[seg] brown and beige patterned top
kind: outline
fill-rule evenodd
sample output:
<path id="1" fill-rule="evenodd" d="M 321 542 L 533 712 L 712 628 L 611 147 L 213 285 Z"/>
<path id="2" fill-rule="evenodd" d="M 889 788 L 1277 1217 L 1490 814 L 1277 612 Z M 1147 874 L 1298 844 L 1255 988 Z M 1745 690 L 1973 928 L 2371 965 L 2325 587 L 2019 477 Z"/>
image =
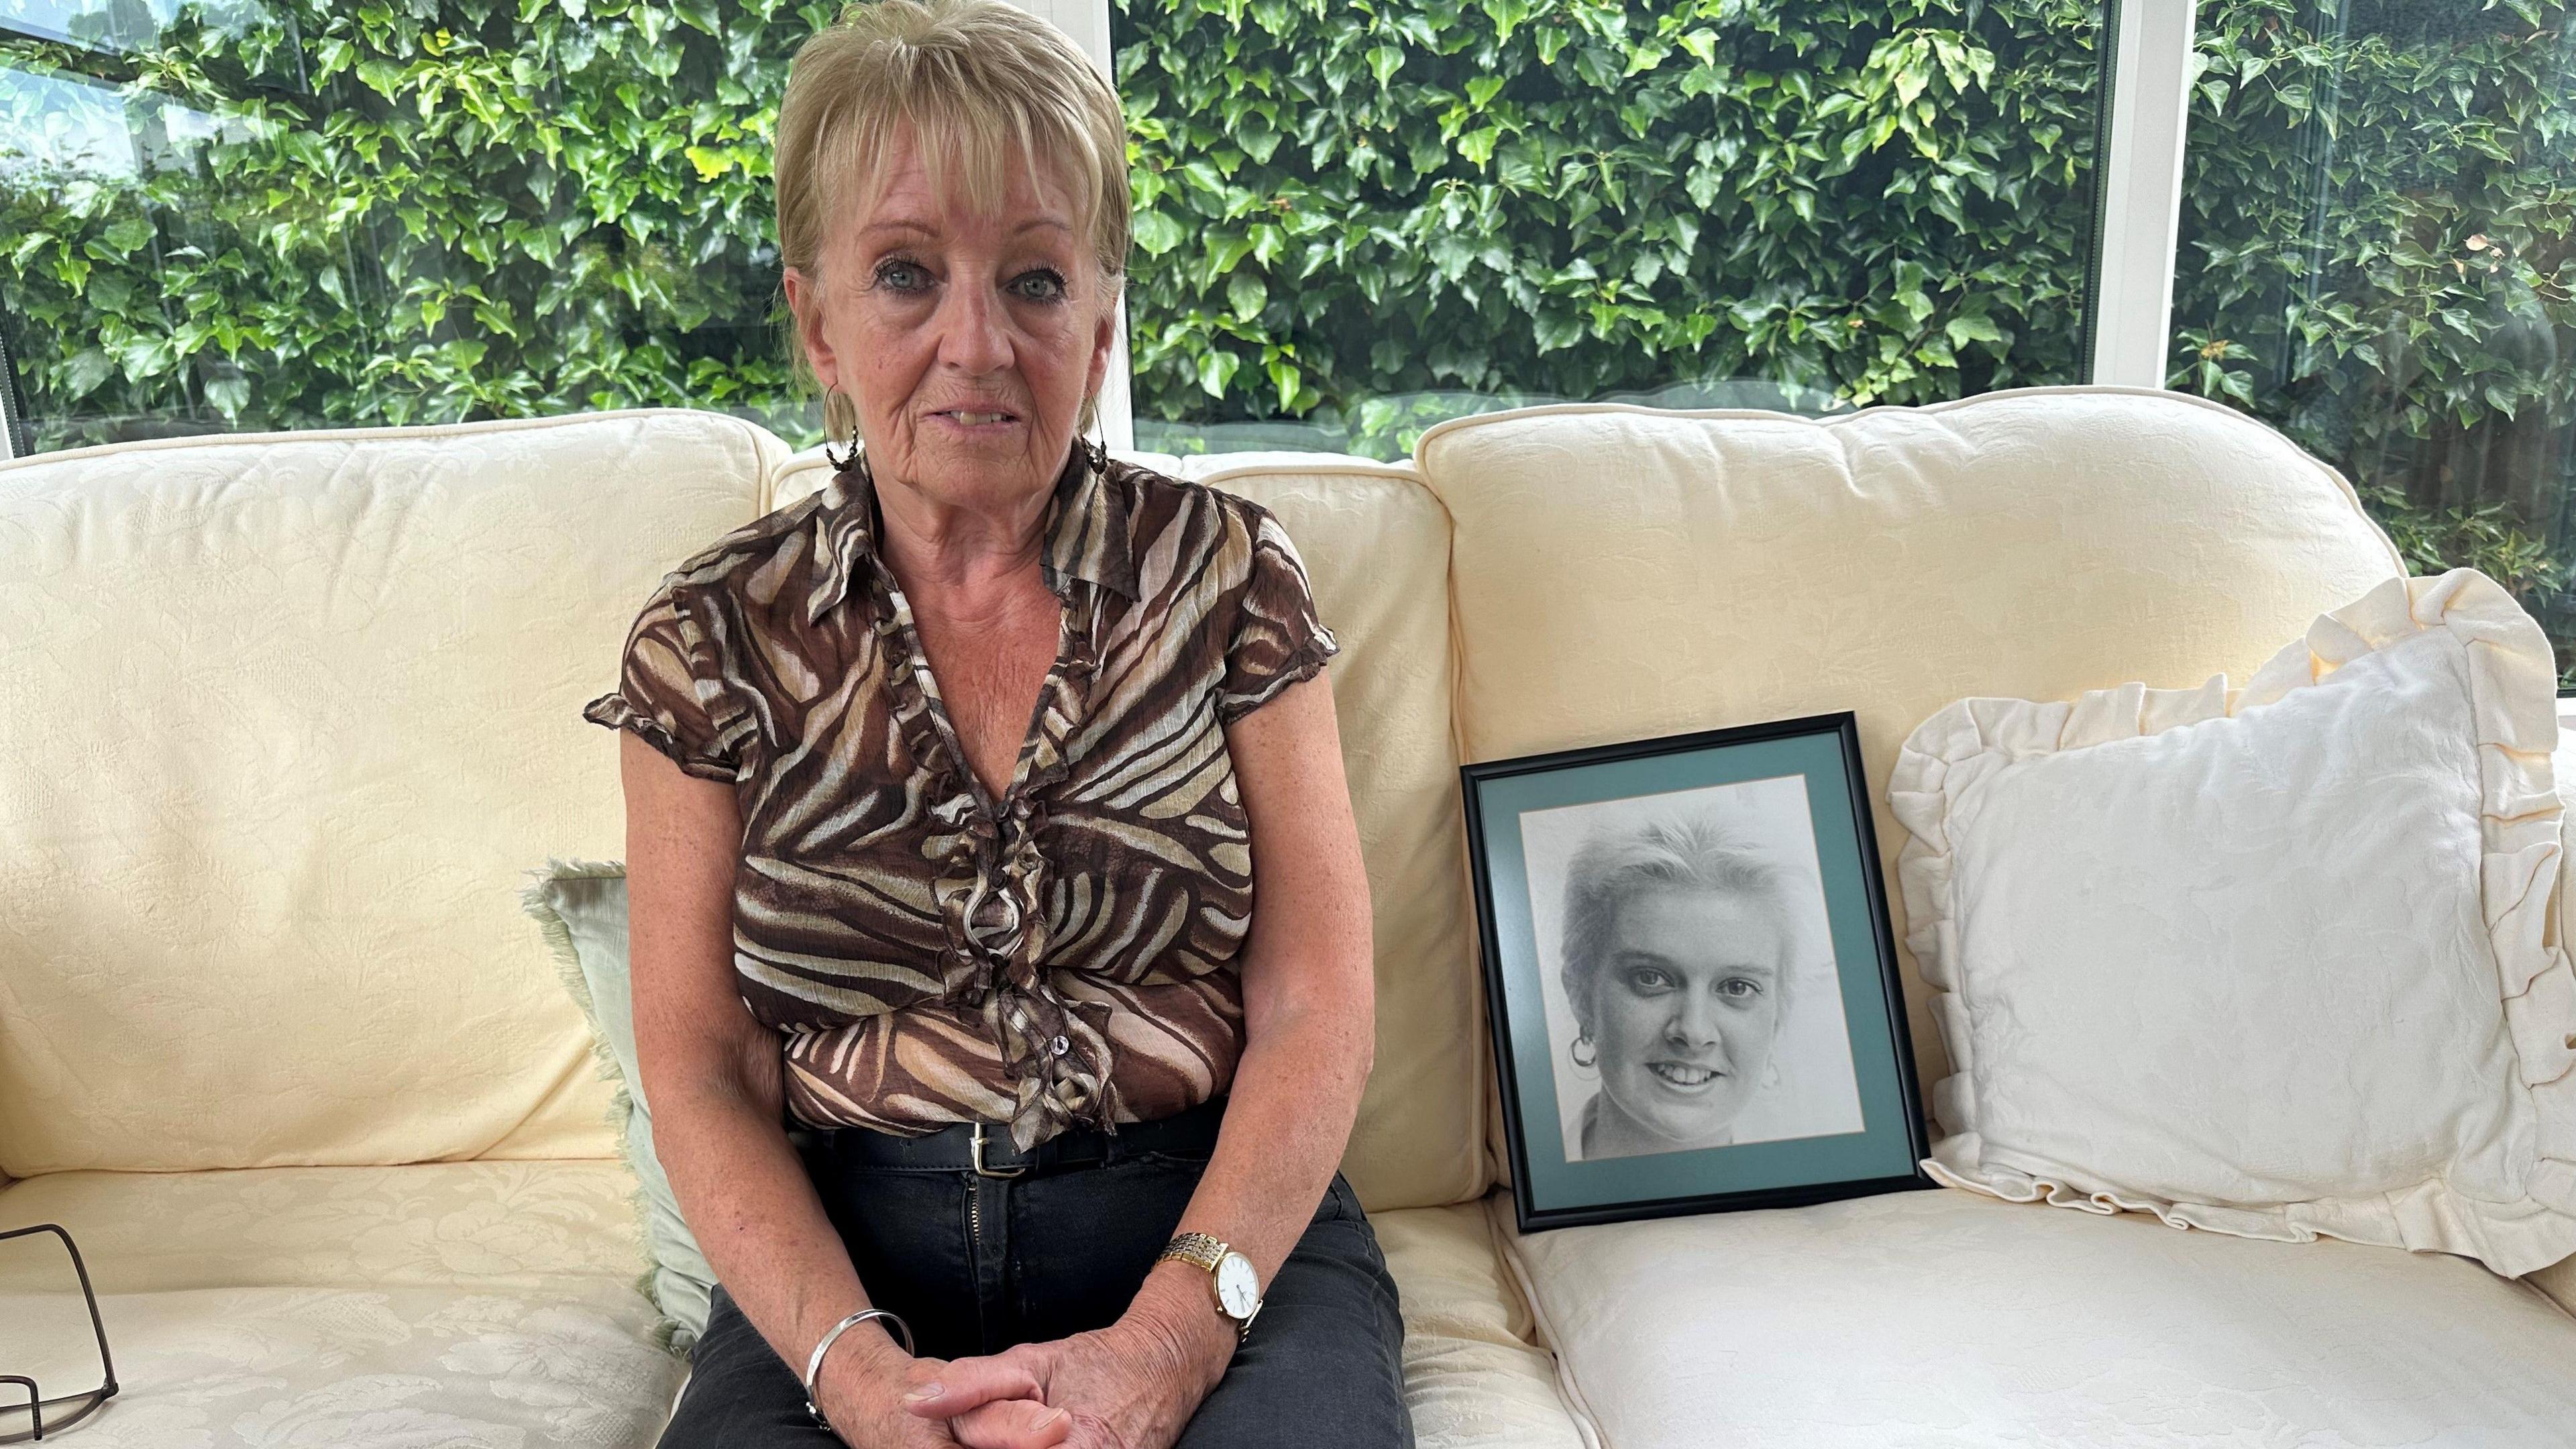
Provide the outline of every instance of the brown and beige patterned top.
<path id="1" fill-rule="evenodd" d="M 1006 1121 L 1023 1148 L 1080 1121 L 1106 1127 L 1170 1115 L 1227 1088 L 1240 1050 L 1242 1010 L 1237 957 L 1253 913 L 1251 838 L 1222 728 L 1323 666 L 1340 645 L 1316 614 L 1301 559 L 1273 515 L 1253 501 L 1075 448 L 1049 506 L 1041 575 L 1064 604 L 1058 647 L 1002 798 L 968 768 L 900 587 L 875 554 L 880 517 L 864 460 L 817 492 L 723 536 L 667 574 L 631 626 L 618 689 L 585 705 L 584 719 L 636 733 L 694 776 L 733 783 L 744 825 L 734 892 L 734 965 L 742 998 L 757 1020 L 783 1033 L 789 1113 L 800 1123 L 918 1133 L 965 1120 Z"/>

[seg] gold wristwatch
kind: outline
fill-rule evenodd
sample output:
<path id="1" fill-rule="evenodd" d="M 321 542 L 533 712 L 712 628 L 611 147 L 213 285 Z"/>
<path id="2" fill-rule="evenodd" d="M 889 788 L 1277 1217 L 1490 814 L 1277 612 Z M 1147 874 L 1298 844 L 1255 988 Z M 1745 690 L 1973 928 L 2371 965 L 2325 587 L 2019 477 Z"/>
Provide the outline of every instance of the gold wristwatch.
<path id="1" fill-rule="evenodd" d="M 1220 1313 L 1236 1326 L 1239 1344 L 1246 1335 L 1263 1302 L 1257 1272 L 1249 1259 L 1208 1234 L 1192 1232 L 1176 1236 L 1157 1257 L 1158 1263 L 1169 1258 L 1190 1263 L 1209 1272 L 1215 1301 Z"/>

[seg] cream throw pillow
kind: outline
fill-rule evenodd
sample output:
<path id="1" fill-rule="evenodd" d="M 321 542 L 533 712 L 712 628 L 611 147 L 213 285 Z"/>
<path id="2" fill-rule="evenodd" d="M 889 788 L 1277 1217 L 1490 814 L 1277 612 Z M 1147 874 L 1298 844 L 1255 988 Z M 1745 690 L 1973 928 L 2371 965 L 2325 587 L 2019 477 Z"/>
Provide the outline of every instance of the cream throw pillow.
<path id="1" fill-rule="evenodd" d="M 530 871 L 520 898 L 524 912 L 539 922 L 563 982 L 591 1029 L 594 1054 L 601 1075 L 617 1084 L 610 1106 L 611 1123 L 620 1132 L 626 1159 L 638 1182 L 635 1197 L 651 1262 L 639 1286 L 661 1315 L 656 1341 L 675 1354 L 685 1355 L 708 1323 L 715 1277 L 682 1214 L 653 1148 L 650 1112 L 641 1089 L 630 999 L 627 880 L 623 862 L 549 859 L 545 867 Z"/>
<path id="2" fill-rule="evenodd" d="M 2471 570 L 2392 581 L 2324 617 L 2232 694 L 2221 675 L 2195 691 L 2126 685 L 2058 703 L 1973 698 L 1949 705 L 1913 732 L 1894 770 L 1889 804 L 1911 836 L 1898 855 L 1910 934 L 1955 1071 L 1933 1089 L 1942 1136 L 1925 1168 L 1943 1182 L 2017 1201 L 2155 1213 L 2171 1225 L 2302 1242 L 2318 1236 L 2471 1255 L 2506 1275 L 2535 1271 L 2576 1251 L 2576 979 L 2549 925 L 2560 856 L 2560 806 L 2553 784 L 2555 666 L 2544 634 L 2499 585 Z"/>

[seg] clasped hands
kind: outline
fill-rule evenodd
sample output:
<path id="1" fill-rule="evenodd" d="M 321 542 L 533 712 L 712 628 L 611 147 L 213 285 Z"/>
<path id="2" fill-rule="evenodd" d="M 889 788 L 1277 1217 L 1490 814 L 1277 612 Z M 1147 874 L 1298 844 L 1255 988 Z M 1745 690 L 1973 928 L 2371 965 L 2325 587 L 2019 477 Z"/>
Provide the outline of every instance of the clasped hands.
<path id="1" fill-rule="evenodd" d="M 1168 1449 L 1224 1370 L 1235 1336 L 1203 1303 L 1196 1306 L 1200 1320 L 1141 1299 L 1112 1326 L 1058 1340 L 1021 1345 L 994 1355 L 943 1360 L 905 1356 L 882 1332 L 869 1334 L 865 1352 L 827 1359 L 819 1389 L 823 1408 L 845 1443 L 859 1449 Z"/>

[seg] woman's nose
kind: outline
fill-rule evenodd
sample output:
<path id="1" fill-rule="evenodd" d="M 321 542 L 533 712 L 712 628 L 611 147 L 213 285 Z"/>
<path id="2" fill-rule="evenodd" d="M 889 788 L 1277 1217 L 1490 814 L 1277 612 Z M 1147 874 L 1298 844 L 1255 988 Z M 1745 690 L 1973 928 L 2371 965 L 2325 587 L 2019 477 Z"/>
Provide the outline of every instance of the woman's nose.
<path id="1" fill-rule="evenodd" d="M 1718 1009 L 1716 1003 L 1704 993 L 1695 990 L 1682 992 L 1666 1027 L 1667 1037 L 1674 1045 L 1697 1049 L 1720 1045 L 1721 1036 L 1718 1030 Z"/>
<path id="2" fill-rule="evenodd" d="M 1011 361 L 1012 352 L 1001 308 L 985 287 L 958 285 L 948 288 L 934 322 L 938 329 L 938 358 L 944 364 L 978 375 L 999 371 Z"/>

